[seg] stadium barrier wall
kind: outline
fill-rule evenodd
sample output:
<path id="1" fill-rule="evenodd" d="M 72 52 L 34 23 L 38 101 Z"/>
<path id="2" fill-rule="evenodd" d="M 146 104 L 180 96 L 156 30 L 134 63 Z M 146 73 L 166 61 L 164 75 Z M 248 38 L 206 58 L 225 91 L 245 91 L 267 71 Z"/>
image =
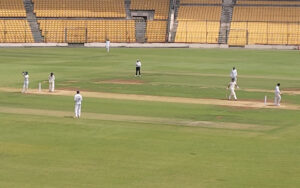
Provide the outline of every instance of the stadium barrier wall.
<path id="1" fill-rule="evenodd" d="M 270 49 L 285 50 L 299 50 L 300 48 L 300 46 L 292 46 L 276 45 L 246 45 L 245 48 L 248 49 Z"/>
<path id="2" fill-rule="evenodd" d="M 123 47 L 132 48 L 228 48 L 228 45 L 220 44 L 196 44 L 178 43 L 111 43 L 111 47 L 114 48 L 119 48 Z M 105 43 L 85 43 L 84 46 L 87 47 L 96 47 L 94 48 L 101 47 L 105 47 Z"/>
<path id="3" fill-rule="evenodd" d="M 114 48 L 120 48 L 124 47 L 129 48 L 207 48 L 205 49 L 212 48 L 232 48 L 228 46 L 230 45 L 224 44 L 197 44 L 191 43 L 193 44 L 183 43 L 111 43 L 111 47 Z M 243 47 L 233 47 L 235 48 L 256 49 L 268 49 L 287 50 L 299 50 L 300 46 L 294 45 L 295 46 L 277 45 L 246 45 Z M 105 43 L 85 43 L 84 45 L 85 47 L 96 48 L 103 48 L 105 47 Z"/>
<path id="4" fill-rule="evenodd" d="M 111 43 L 111 47 L 114 48 L 123 48 L 121 47 L 128 48 L 232 48 L 227 45 L 223 44 L 196 44 L 176 43 Z M 69 47 L 69 43 L 0 43 L 0 48 L 15 47 Z M 300 50 L 300 46 L 295 46 L 275 45 L 245 45 L 245 47 L 240 47 L 238 48 L 253 49 L 268 49 L 287 50 Z M 105 43 L 86 43 L 85 42 L 84 47 L 93 48 L 105 48 Z"/>

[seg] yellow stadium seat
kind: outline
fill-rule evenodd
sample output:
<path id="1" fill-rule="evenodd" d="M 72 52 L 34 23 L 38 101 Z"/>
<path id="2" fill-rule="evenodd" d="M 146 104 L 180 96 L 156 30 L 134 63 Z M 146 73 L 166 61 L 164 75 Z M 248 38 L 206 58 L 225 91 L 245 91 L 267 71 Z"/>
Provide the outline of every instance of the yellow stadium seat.
<path id="1" fill-rule="evenodd" d="M 24 7 L 23 0 L 0 0 L 0 17 L 26 17 L 26 12 Z"/>
<path id="2" fill-rule="evenodd" d="M 170 0 L 131 0 L 131 5 L 130 9 L 133 10 L 155 10 L 154 19 L 161 19 L 165 20 L 168 19 L 169 13 L 170 4 Z"/>
<path id="3" fill-rule="evenodd" d="M 167 21 L 148 21 L 147 24 L 147 32 L 146 34 L 147 42 L 154 42 L 152 43 L 159 42 L 166 42 L 167 38 L 166 40 L 167 25 Z"/>
<path id="4" fill-rule="evenodd" d="M 259 44 L 282 45 L 300 45 L 300 40 L 299 42 L 300 34 L 299 30 L 300 20 L 300 7 L 286 6 L 288 7 L 270 6 L 236 6 L 234 9 L 228 43 L 229 45 L 250 44 Z M 277 1 L 273 4 L 296 4 L 299 2 L 281 1 Z M 251 4 L 255 2 L 246 0 L 244 1 L 238 1 L 238 4 Z M 256 4 L 271 4 L 271 2 L 263 1 L 255 1 Z M 244 33 L 239 35 L 238 36 L 237 32 L 239 30 Z"/>
<path id="5" fill-rule="evenodd" d="M 125 4 L 124 0 L 68 0 L 34 0 L 34 11 L 37 17 L 105 17 L 124 18 L 126 17 Z"/>
<path id="6" fill-rule="evenodd" d="M 40 27 L 42 31 L 42 35 L 45 37 L 45 42 L 60 42 L 74 43 L 97 42 L 104 42 L 108 39 L 112 42 L 135 42 L 135 22 L 132 20 L 39 20 Z"/>
<path id="7" fill-rule="evenodd" d="M 180 3 L 181 4 L 222 4 L 222 0 L 181 0 Z"/>
<path id="8" fill-rule="evenodd" d="M 218 43 L 219 34 L 220 26 L 220 21 L 222 6 L 181 6 L 179 10 L 178 16 L 177 21 L 178 19 L 178 25 L 175 40 L 175 42 L 200 43 L 206 43 L 213 44 Z"/>
<path id="9" fill-rule="evenodd" d="M 30 43 L 34 42 L 32 34 L 31 29 L 28 22 L 25 20 L 0 20 L 0 43 Z"/>

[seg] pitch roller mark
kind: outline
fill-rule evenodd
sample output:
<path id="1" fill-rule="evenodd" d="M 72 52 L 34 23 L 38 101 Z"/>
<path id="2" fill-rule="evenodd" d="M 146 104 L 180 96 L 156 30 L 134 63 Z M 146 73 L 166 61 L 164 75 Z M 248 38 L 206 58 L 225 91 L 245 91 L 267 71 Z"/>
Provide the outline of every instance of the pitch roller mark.
<path id="1" fill-rule="evenodd" d="M 218 129 L 241 130 L 264 131 L 272 130 L 277 127 L 271 126 L 250 124 L 230 123 L 220 122 L 198 121 L 193 121 L 185 119 L 168 118 L 148 117 L 141 116 L 119 115 L 110 114 L 92 113 L 83 113 L 82 118 L 83 120 L 87 119 L 94 120 L 110 121 L 125 122 L 139 123 L 152 124 L 167 125 L 186 126 L 190 127 L 211 128 Z M 55 117 L 64 118 L 73 116 L 73 112 L 62 111 L 48 110 L 37 109 L 23 108 L 0 107 L 0 113 L 10 114 L 27 115 L 35 115 L 40 116 Z"/>

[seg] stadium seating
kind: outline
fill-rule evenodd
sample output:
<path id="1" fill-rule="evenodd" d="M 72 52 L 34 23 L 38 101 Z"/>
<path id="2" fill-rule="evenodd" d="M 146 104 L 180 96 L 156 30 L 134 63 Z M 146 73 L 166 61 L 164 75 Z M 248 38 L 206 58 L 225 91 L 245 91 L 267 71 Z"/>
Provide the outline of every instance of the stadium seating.
<path id="1" fill-rule="evenodd" d="M 23 0 L 0 0 L 0 17 L 26 17 L 26 12 L 24 7 Z"/>
<path id="2" fill-rule="evenodd" d="M 220 22 L 208 21 L 181 21 L 178 26 L 175 41 L 176 42 L 198 43 L 212 43 L 210 44 L 218 43 L 219 30 L 220 26 Z"/>
<path id="3" fill-rule="evenodd" d="M 203 20 L 214 21 L 218 21 L 220 20 L 222 7 L 220 6 L 181 6 L 179 9 L 178 18 L 176 19 L 181 20 Z"/>
<path id="4" fill-rule="evenodd" d="M 125 6 L 124 0 L 33 0 L 34 4 L 34 11 L 37 17 L 113 17 L 124 18 L 126 17 Z"/>
<path id="5" fill-rule="evenodd" d="M 175 41 L 176 42 L 202 43 L 218 43 L 218 39 L 220 26 L 220 21 L 222 6 L 181 6 L 179 10 L 178 19 L 178 24 Z"/>
<path id="6" fill-rule="evenodd" d="M 45 37 L 45 42 L 57 42 L 61 43 L 64 42 L 73 43 L 96 42 L 105 42 L 107 38 L 112 42 L 135 42 L 135 24 L 133 20 L 39 20 L 40 27 L 42 31 L 42 35 Z"/>
<path id="7" fill-rule="evenodd" d="M 154 19 L 161 19 L 165 20 L 168 19 L 170 6 L 170 0 L 131 0 L 131 5 L 130 9 L 133 10 L 155 10 Z"/>
<path id="8" fill-rule="evenodd" d="M 267 1 L 253 0 L 255 1 L 251 0 L 238 0 L 236 3 L 236 4 L 241 5 L 300 5 L 300 2 L 298 1 Z"/>
<path id="9" fill-rule="evenodd" d="M 167 23 L 167 22 L 168 21 L 148 21 L 147 24 L 147 31 L 146 36 L 147 38 L 147 42 L 166 42 Z"/>
<path id="10" fill-rule="evenodd" d="M 27 21 L 25 20 L 0 20 L 0 43 L 30 43 L 34 42 L 31 30 L 29 25 Z"/>
<path id="11" fill-rule="evenodd" d="M 135 42 L 135 20 L 126 20 L 125 0 L 32 0 L 40 28 L 42 32 L 45 42 L 67 42 L 72 43 L 95 42 L 104 42 L 107 38 L 112 42 Z M 278 0 L 274 1 L 266 0 L 237 0 L 233 10 L 233 14 L 228 37 L 228 44 L 242 46 L 248 44 L 263 44 L 300 45 L 300 1 L 290 1 Z M 178 23 L 175 38 L 175 42 L 199 43 L 218 43 L 222 8 L 222 0 L 180 0 L 181 5 L 178 9 L 178 14 L 174 17 Z M 30 26 L 25 19 L 26 15 L 23 0 L 0 0 L 0 37 L 0 42 L 34 42 Z M 131 10 L 145 10 L 154 11 L 154 20 L 148 20 L 146 33 L 145 37 L 147 42 L 166 42 L 170 4 L 170 0 L 131 0 Z"/>
<path id="12" fill-rule="evenodd" d="M 181 4 L 219 4 L 217 5 L 222 4 L 222 0 L 181 0 L 180 3 Z"/>
<path id="13" fill-rule="evenodd" d="M 233 22 L 231 25 L 231 29 L 230 33 L 229 42 L 227 42 L 231 45 L 235 45 L 258 44 L 267 44 L 296 45 L 300 45 L 300 24 L 296 23 L 285 23 L 263 22 Z"/>
<path id="14" fill-rule="evenodd" d="M 267 1 L 256 1 L 254 2 L 264 4 L 261 6 L 236 6 L 234 9 L 228 43 L 230 45 L 262 44 L 266 44 L 295 45 L 300 44 L 299 40 L 300 36 L 299 28 L 300 22 L 300 7 L 290 6 L 262 6 L 266 4 L 274 3 L 281 4 L 285 3 L 290 5 L 291 1 Z M 239 4 L 243 3 L 248 4 L 248 0 L 246 1 L 238 1 Z"/>
<path id="15" fill-rule="evenodd" d="M 270 21 L 289 22 L 300 22 L 300 7 L 282 7 L 262 6 L 235 6 L 233 14 L 232 21 Z"/>

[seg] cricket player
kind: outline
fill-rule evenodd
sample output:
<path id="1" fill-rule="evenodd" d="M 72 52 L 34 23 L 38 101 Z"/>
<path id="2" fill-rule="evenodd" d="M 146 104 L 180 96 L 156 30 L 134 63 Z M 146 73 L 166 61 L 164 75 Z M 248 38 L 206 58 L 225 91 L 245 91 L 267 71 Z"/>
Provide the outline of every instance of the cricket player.
<path id="1" fill-rule="evenodd" d="M 110 50 L 110 42 L 108 38 L 106 41 L 106 45 L 105 45 L 107 52 L 108 54 Z"/>
<path id="2" fill-rule="evenodd" d="M 231 92 L 229 96 L 229 100 L 231 100 L 232 95 L 236 101 L 237 99 L 235 91 L 235 87 L 236 88 L 238 89 L 239 87 L 235 81 L 233 77 L 231 81 L 229 84 L 227 89 L 230 89 L 230 93 Z"/>
<path id="3" fill-rule="evenodd" d="M 281 98 L 280 83 L 278 83 L 275 88 L 275 97 L 274 102 L 276 106 L 280 106 Z"/>
<path id="4" fill-rule="evenodd" d="M 137 58 L 136 65 L 136 75 L 134 76 L 141 76 L 141 61 L 138 59 Z"/>
<path id="5" fill-rule="evenodd" d="M 74 95 L 75 107 L 75 118 L 80 118 L 81 114 L 81 104 L 83 99 L 81 95 L 80 96 L 80 91 L 77 91 L 75 97 Z"/>
<path id="6" fill-rule="evenodd" d="M 231 79 L 234 79 L 235 82 L 237 82 L 237 77 L 238 75 L 237 70 L 234 66 L 233 68 L 230 75 Z"/>
<path id="7" fill-rule="evenodd" d="M 28 72 L 23 72 L 22 74 L 24 78 L 23 89 L 22 88 L 22 93 L 26 93 L 28 91 L 29 81 L 29 76 Z"/>
<path id="8" fill-rule="evenodd" d="M 49 84 L 49 92 L 54 92 L 55 86 L 55 78 L 54 73 L 50 73 L 49 78 L 48 76 Z"/>

